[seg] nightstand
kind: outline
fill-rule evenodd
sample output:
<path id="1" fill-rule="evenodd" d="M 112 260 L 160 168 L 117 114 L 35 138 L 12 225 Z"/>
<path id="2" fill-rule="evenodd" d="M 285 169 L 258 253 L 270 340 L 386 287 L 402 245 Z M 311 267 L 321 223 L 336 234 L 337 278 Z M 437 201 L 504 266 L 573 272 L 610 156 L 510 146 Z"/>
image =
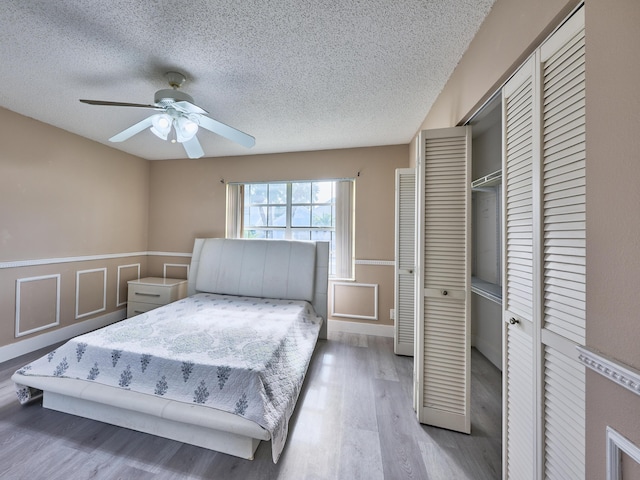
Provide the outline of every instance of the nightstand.
<path id="1" fill-rule="evenodd" d="M 147 277 L 141 279 L 128 281 L 128 294 L 127 317 L 131 317 L 140 314 L 183 298 L 187 295 L 187 280 L 179 279 L 156 277 Z"/>

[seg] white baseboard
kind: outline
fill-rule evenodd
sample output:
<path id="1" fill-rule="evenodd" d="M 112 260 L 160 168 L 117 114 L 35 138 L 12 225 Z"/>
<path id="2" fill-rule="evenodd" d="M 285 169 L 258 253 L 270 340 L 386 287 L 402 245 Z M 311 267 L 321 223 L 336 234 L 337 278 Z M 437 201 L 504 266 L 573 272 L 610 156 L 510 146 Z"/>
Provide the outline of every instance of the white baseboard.
<path id="1" fill-rule="evenodd" d="M 328 324 L 328 330 L 331 332 L 338 332 L 362 334 L 385 337 L 394 337 L 394 325 L 378 325 L 370 323 L 345 321 L 329 319 Z"/>
<path id="2" fill-rule="evenodd" d="M 121 320 L 126 317 L 126 309 L 121 309 L 116 311 L 88 320 L 32 337 L 15 343 L 0 347 L 0 363 L 40 349 L 102 327 Z"/>
<path id="3" fill-rule="evenodd" d="M 481 353 L 495 366 L 500 370 L 502 370 L 502 354 L 501 350 L 496 348 L 496 346 L 485 340 L 477 336 L 472 336 L 472 345 Z"/>

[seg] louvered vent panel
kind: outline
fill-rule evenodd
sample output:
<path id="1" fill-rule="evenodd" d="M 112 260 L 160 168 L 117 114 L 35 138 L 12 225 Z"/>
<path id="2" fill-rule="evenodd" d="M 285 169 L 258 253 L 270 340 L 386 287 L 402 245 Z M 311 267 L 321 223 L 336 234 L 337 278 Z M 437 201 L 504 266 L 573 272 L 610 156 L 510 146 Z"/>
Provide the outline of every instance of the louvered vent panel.
<path id="1" fill-rule="evenodd" d="M 532 145 L 533 125 L 533 96 L 531 78 L 527 78 L 509 97 L 505 98 L 506 158 L 506 165 L 504 173 L 506 201 L 505 205 L 506 245 L 505 251 L 506 263 L 506 286 L 505 309 L 528 320 L 532 320 L 533 302 L 533 226 L 532 173 L 533 149 Z"/>
<path id="2" fill-rule="evenodd" d="M 398 328 L 397 332 L 398 336 L 397 342 L 413 346 L 414 340 L 414 317 L 415 313 L 414 277 L 411 275 L 400 275 L 398 280 L 399 284 L 398 301 L 396 316 L 398 323 Z"/>
<path id="3" fill-rule="evenodd" d="M 568 480 L 585 478 L 585 368 L 581 363 L 546 345 L 544 357 L 544 372 L 545 394 L 544 402 L 545 414 L 545 478 Z"/>
<path id="4" fill-rule="evenodd" d="M 532 364 L 533 366 L 533 353 L 531 337 L 519 329 L 513 328 L 507 330 L 506 368 L 510 381 L 506 400 L 507 406 L 506 419 L 508 431 L 508 455 L 506 465 L 508 478 L 522 480 L 533 478 L 534 466 L 534 442 L 535 428 L 534 421 L 535 417 L 534 404 L 535 397 Z"/>
<path id="5" fill-rule="evenodd" d="M 585 126 L 585 53 L 584 30 L 582 30 L 543 64 L 544 99 L 543 104 L 543 200 L 544 244 L 544 308 L 543 327 L 579 344 L 584 344 L 585 338 L 586 215 Z"/>
<path id="6" fill-rule="evenodd" d="M 425 174 L 425 197 L 424 284 L 425 288 L 445 288 L 465 290 L 467 281 L 465 275 L 467 270 L 466 263 L 466 207 L 467 192 L 466 165 L 466 142 L 465 137 L 426 139 Z"/>
<path id="7" fill-rule="evenodd" d="M 430 408 L 461 415 L 465 414 L 466 395 L 465 386 L 466 371 L 465 360 L 465 308 L 464 303 L 426 297 L 424 304 L 425 324 L 424 328 L 425 344 L 424 388 L 423 395 L 424 406 Z"/>

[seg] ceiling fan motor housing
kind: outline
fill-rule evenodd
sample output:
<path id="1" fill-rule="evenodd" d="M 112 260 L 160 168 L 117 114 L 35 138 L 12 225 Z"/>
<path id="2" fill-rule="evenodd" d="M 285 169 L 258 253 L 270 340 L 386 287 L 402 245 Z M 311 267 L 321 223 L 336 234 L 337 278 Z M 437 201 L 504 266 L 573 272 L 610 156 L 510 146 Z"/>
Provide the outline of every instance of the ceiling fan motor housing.
<path id="1" fill-rule="evenodd" d="M 160 106 L 167 106 L 180 101 L 186 101 L 190 103 L 194 103 L 193 98 L 189 95 L 181 91 L 174 89 L 164 89 L 156 92 L 154 98 L 154 102 Z"/>

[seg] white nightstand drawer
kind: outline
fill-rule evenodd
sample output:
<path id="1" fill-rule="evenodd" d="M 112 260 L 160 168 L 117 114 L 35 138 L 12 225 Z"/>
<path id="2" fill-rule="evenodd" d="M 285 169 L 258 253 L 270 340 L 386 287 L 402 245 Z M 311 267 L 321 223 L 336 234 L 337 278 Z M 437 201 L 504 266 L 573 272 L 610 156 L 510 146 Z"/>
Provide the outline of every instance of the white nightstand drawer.
<path id="1" fill-rule="evenodd" d="M 162 288 L 141 284 L 129 284 L 128 298 L 128 302 L 141 302 L 159 305 L 164 305 L 178 299 L 177 294 L 170 289 Z"/>
<path id="2" fill-rule="evenodd" d="M 156 277 L 148 277 L 137 280 L 128 281 L 128 302 L 127 315 L 128 317 L 145 312 L 163 305 L 176 301 L 185 297 L 187 289 L 187 280 Z"/>
<path id="3" fill-rule="evenodd" d="M 134 302 L 129 301 L 127 305 L 127 317 L 131 317 L 151 310 L 159 307 L 161 305 L 152 304 L 148 303 Z"/>

